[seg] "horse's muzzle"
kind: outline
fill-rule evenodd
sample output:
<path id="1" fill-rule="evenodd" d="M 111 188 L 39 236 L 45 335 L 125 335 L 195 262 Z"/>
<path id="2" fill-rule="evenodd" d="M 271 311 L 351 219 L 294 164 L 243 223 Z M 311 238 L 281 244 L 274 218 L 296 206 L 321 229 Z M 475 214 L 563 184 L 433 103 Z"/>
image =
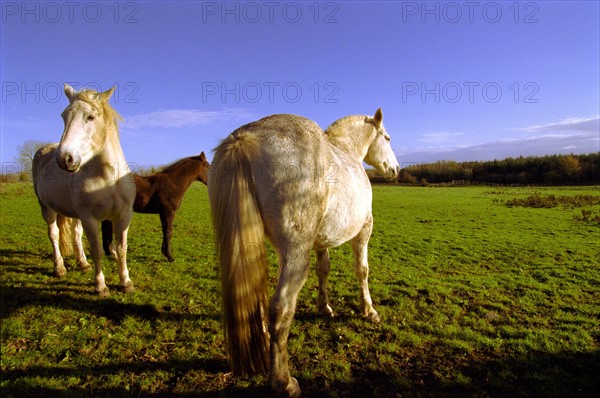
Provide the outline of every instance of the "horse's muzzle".
<path id="1" fill-rule="evenodd" d="M 389 181 L 395 180 L 399 175 L 400 173 L 400 169 L 401 169 L 399 165 L 397 165 L 390 167 L 387 162 L 384 162 L 384 169 L 385 171 L 384 178 Z"/>
<path id="2" fill-rule="evenodd" d="M 389 170 L 388 179 L 389 180 L 394 180 L 399 176 L 400 172 L 400 166 L 398 165 Z"/>
<path id="3" fill-rule="evenodd" d="M 80 156 L 69 153 L 64 153 L 60 150 L 56 155 L 56 159 L 59 167 L 66 171 L 71 172 L 75 172 L 79 169 L 81 162 Z"/>

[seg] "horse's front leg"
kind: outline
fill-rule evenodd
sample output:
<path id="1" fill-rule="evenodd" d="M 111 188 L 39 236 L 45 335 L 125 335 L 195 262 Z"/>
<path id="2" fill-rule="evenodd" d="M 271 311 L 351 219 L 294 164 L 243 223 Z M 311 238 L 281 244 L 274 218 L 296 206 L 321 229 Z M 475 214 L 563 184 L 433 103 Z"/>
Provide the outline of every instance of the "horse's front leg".
<path id="1" fill-rule="evenodd" d="M 126 259 L 127 255 L 127 240 L 128 230 L 131 219 L 131 211 L 129 214 L 125 215 L 119 220 L 113 223 L 114 224 L 116 240 L 116 251 L 119 270 L 120 286 L 121 290 L 126 293 L 132 292 L 135 290 L 134 285 L 129 276 Z"/>
<path id="2" fill-rule="evenodd" d="M 165 211 L 160 213 L 160 218 L 162 226 L 163 236 L 163 240 L 161 250 L 162 254 L 167 258 L 169 262 L 173 262 L 174 259 L 171 253 L 171 240 L 173 232 L 173 222 L 175 213 L 171 211 Z"/>
<path id="3" fill-rule="evenodd" d="M 67 270 L 62 256 L 60 252 L 60 246 L 59 242 L 60 236 L 60 231 L 57 224 L 56 219 L 56 213 L 53 213 L 49 210 L 43 210 L 42 213 L 48 225 L 48 237 L 52 246 L 53 257 L 54 267 L 54 276 L 61 278 L 67 274 Z"/>
<path id="4" fill-rule="evenodd" d="M 368 263 L 368 244 L 372 230 L 373 222 L 372 216 L 369 216 L 367 221 L 357 236 L 352 240 L 352 244 L 355 260 L 354 267 L 360 285 L 361 307 L 362 315 L 366 318 L 375 323 L 380 322 L 380 318 L 373 306 L 371 297 L 369 292 L 368 281 L 369 268 Z"/>
<path id="5" fill-rule="evenodd" d="M 316 250 L 316 269 L 318 277 L 319 285 L 317 305 L 319 313 L 332 318 L 334 315 L 333 311 L 329 304 L 327 288 L 327 279 L 330 269 L 330 264 L 328 251 L 326 248 L 321 250 Z"/>
<path id="6" fill-rule="evenodd" d="M 276 291 L 271 301 L 269 309 L 270 355 L 270 383 L 272 388 L 275 392 L 285 394 L 289 397 L 299 397 L 301 393 L 297 380 L 290 376 L 288 362 L 288 351 L 287 351 L 289 331 L 294 316 L 298 294 L 307 277 L 310 259 L 310 247 L 302 252 L 298 250 L 291 250 L 296 254 L 288 252 L 287 256 L 280 255 L 279 278 Z"/>
<path id="7" fill-rule="evenodd" d="M 102 250 L 99 233 L 99 227 L 98 222 L 96 219 L 89 217 L 82 217 L 81 221 L 82 223 L 83 229 L 88 239 L 90 247 L 91 254 L 95 269 L 95 291 L 102 297 L 109 297 L 110 292 L 105 282 L 105 278 L 102 269 Z"/>

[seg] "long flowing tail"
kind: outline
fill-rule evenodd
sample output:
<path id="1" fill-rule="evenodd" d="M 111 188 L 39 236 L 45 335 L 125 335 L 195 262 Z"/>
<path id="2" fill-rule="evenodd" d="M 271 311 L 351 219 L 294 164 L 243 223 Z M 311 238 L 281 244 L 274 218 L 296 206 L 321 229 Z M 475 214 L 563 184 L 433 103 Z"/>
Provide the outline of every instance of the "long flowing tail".
<path id="1" fill-rule="evenodd" d="M 253 374 L 267 370 L 269 365 L 268 306 L 268 268 L 265 251 L 263 222 L 258 208 L 251 163 L 259 148 L 258 138 L 240 132 L 236 132 L 223 141 L 216 150 L 208 183 L 209 198 L 212 212 L 212 219 L 215 231 L 215 243 L 220 262 L 220 268 L 225 331 L 230 365 L 235 374 Z"/>
<path id="2" fill-rule="evenodd" d="M 78 220 L 73 218 L 65 217 L 61 215 L 57 215 L 57 223 L 59 230 L 59 248 L 62 256 L 68 256 L 73 255 L 74 251 L 74 231 L 75 225 Z"/>

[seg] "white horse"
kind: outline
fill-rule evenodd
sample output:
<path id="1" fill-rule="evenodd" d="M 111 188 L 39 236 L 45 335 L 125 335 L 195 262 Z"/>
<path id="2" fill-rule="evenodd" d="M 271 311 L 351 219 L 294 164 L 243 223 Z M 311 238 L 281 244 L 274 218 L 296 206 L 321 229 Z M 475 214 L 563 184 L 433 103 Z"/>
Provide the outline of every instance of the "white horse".
<path id="1" fill-rule="evenodd" d="M 329 249 L 351 240 L 355 258 L 355 270 L 360 284 L 362 315 L 373 322 L 379 322 L 379 316 L 373 307 L 368 287 L 367 247 L 373 225 L 371 185 L 361 162 L 372 165 L 388 178 L 395 178 L 399 172 L 399 165 L 390 146 L 390 138 L 382 124 L 383 114 L 379 108 L 374 116 L 348 116 L 333 123 L 325 132 L 310 120 L 295 115 L 274 115 L 243 126 L 232 133 L 217 147 L 209 175 L 208 188 L 215 232 L 216 247 L 220 260 L 225 329 L 230 364 L 236 374 L 252 374 L 270 368 L 270 384 L 274 391 L 292 396 L 301 395 L 297 380 L 289 376 L 287 342 L 289 330 L 295 311 L 297 296 L 308 275 L 311 249 L 316 249 L 319 284 L 318 307 L 322 314 L 334 316 L 328 301 L 326 280 L 329 272 Z M 278 281 L 276 291 L 269 305 L 267 296 L 268 274 L 264 242 L 265 233 L 275 247 L 279 258 Z"/>
<path id="2" fill-rule="evenodd" d="M 102 296 L 109 296 L 109 290 L 106 285 L 101 263 L 102 252 L 99 236 L 99 223 L 104 220 L 111 220 L 115 228 L 120 284 L 123 291 L 130 292 L 135 289 L 129 277 L 126 261 L 127 243 L 127 234 L 132 215 L 132 208 L 136 193 L 135 183 L 127 165 L 119 140 L 117 125 L 120 117 L 108 102 L 115 88 L 102 93 L 91 90 L 77 92 L 65 83 L 65 93 L 71 103 L 62 113 L 65 127 L 60 143 L 47 145 L 36 152 L 33 162 L 33 176 L 34 188 L 45 220 L 48 225 L 48 234 L 54 250 L 54 274 L 60 278 L 66 274 L 62 255 L 69 255 L 74 245 L 78 264 L 84 271 L 89 269 L 81 241 L 82 231 L 87 235 L 96 272 L 95 289 Z"/>

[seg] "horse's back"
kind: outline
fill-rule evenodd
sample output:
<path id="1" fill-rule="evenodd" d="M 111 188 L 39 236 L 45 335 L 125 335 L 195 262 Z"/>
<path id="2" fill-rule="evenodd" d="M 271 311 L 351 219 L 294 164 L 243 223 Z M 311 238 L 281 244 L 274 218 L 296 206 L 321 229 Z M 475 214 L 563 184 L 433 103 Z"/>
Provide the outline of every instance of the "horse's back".
<path id="1" fill-rule="evenodd" d="M 43 176 L 44 171 L 50 163 L 54 158 L 58 143 L 54 143 L 52 144 L 48 144 L 38 149 L 35 154 L 32 163 L 32 170 L 34 188 L 41 182 L 37 179 Z M 58 167 L 57 163 L 56 165 L 57 169 Z"/>
<path id="2" fill-rule="evenodd" d="M 285 114 L 278 114 L 270 116 L 264 118 L 241 127 L 232 133 L 232 135 L 246 134 L 257 135 L 260 139 L 264 155 L 269 155 L 276 156 L 282 153 L 295 156 L 288 161 L 295 161 L 299 157 L 310 159 L 316 159 L 318 152 L 322 149 L 321 145 L 325 138 L 323 130 L 314 122 L 309 119 L 297 115 Z M 284 161 L 284 159 L 274 159 L 277 160 Z"/>
<path id="3" fill-rule="evenodd" d="M 218 162 L 219 157 L 238 151 L 243 154 L 245 145 L 246 166 L 252 169 L 258 203 L 267 234 L 273 240 L 313 240 L 321 221 L 326 205 L 328 188 L 319 177 L 323 166 L 331 161 L 331 152 L 322 129 L 314 121 L 295 115 L 280 114 L 267 117 L 243 126 L 234 131 L 217 149 L 211 168 L 219 167 Z"/>

